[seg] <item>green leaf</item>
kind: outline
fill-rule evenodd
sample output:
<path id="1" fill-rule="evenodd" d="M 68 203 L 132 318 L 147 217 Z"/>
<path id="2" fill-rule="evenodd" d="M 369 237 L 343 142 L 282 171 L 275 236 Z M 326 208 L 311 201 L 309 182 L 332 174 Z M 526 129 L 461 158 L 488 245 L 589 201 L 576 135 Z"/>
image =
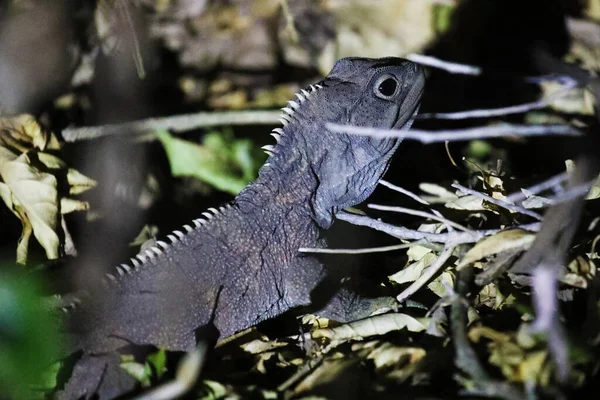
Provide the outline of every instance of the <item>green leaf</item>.
<path id="1" fill-rule="evenodd" d="M 167 358 L 166 355 L 166 351 L 163 349 L 161 349 L 155 353 L 151 354 L 147 357 L 147 363 L 153 368 L 156 373 L 157 378 L 160 379 L 164 374 L 167 370 L 166 365 Z"/>
<path id="2" fill-rule="evenodd" d="M 204 380 L 200 389 L 198 396 L 198 400 L 215 400 L 223 398 L 227 395 L 227 390 L 225 386 L 218 382 L 209 380 Z"/>
<path id="3" fill-rule="evenodd" d="M 39 284 L 30 274 L 26 275 L 6 265 L 0 265 L 0 392 L 4 398 L 43 398 L 43 395 L 35 390 L 48 389 L 54 386 L 57 366 L 56 362 L 59 352 L 58 327 L 55 319 L 42 300 L 42 291 Z"/>
<path id="4" fill-rule="evenodd" d="M 197 178 L 213 186 L 218 189 L 235 195 L 241 191 L 250 181 L 254 179 L 259 166 L 264 158 L 254 147 L 250 141 L 245 139 L 233 139 L 231 133 L 211 133 L 207 134 L 202 145 L 174 137 L 166 131 L 158 131 L 156 134 L 166 151 L 173 176 L 180 177 L 184 176 Z"/>
<path id="5" fill-rule="evenodd" d="M 144 387 L 150 386 L 152 375 L 152 371 L 148 363 L 143 364 L 133 361 L 133 356 L 127 355 L 123 355 L 121 364 L 120 362 L 120 367 L 137 380 Z"/>

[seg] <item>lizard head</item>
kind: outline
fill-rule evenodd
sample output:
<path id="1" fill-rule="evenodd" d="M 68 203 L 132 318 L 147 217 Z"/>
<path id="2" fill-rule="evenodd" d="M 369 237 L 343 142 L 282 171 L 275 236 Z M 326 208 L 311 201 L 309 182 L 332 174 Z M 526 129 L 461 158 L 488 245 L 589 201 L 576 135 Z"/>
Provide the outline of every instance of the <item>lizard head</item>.
<path id="1" fill-rule="evenodd" d="M 307 158 L 312 161 L 311 167 L 319 182 L 312 204 L 319 225 L 326 229 L 333 221 L 333 216 L 339 210 L 362 202 L 372 193 L 380 179 L 387 169 L 391 157 L 399 144 L 400 140 L 391 138 L 375 138 L 329 132 L 326 127 L 327 122 L 385 129 L 408 129 L 418 109 L 425 82 L 424 70 L 417 64 L 400 58 L 368 59 L 364 58 L 346 58 L 338 61 L 307 104 L 310 109 L 305 115 L 318 114 L 317 122 L 308 123 L 316 129 L 306 130 L 307 134 L 315 135 L 304 140 L 312 145 Z"/>
<path id="2" fill-rule="evenodd" d="M 417 111 L 424 86 L 424 72 L 419 65 L 403 59 L 390 57 L 381 59 L 347 58 L 339 60 L 324 80 L 298 93 L 297 100 L 289 102 L 289 106 L 283 109 L 282 122 L 285 127 L 275 129 L 273 134 L 278 141 L 278 145 L 264 148 L 272 155 L 262 172 L 279 170 L 270 178 L 289 181 L 290 176 L 289 168 L 296 169 L 294 175 L 301 177 L 296 186 L 308 188 L 313 217 L 321 228 L 328 228 L 333 222 L 333 217 L 338 210 L 360 203 L 372 193 L 388 166 L 391 157 L 401 140 L 390 138 L 376 138 L 330 132 L 327 127 L 327 123 L 333 123 L 387 129 L 408 129 Z"/>

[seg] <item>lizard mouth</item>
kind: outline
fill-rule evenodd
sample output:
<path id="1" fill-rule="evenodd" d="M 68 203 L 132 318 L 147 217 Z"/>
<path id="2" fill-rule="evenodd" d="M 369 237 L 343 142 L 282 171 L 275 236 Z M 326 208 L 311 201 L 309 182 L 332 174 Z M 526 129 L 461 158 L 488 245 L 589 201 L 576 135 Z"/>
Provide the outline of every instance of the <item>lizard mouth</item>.
<path id="1" fill-rule="evenodd" d="M 424 77 L 420 74 L 419 74 L 413 87 L 404 99 L 403 104 L 411 104 L 410 108 L 404 110 L 404 107 L 400 107 L 396 121 L 392 129 L 398 129 L 405 130 L 410 128 L 419 110 L 420 104 L 420 100 L 424 91 Z"/>

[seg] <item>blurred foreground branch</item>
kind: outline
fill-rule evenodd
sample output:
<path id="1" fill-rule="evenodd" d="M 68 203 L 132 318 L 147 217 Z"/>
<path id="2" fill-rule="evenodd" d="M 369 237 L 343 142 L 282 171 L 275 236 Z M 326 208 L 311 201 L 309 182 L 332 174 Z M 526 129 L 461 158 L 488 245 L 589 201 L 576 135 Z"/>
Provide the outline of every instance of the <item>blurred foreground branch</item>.
<path id="1" fill-rule="evenodd" d="M 147 133 L 159 130 L 168 130 L 172 132 L 179 132 L 202 128 L 218 126 L 247 125 L 271 125 L 278 124 L 281 113 L 280 111 L 227 111 L 223 112 L 205 112 L 158 118 L 153 118 L 136 121 L 92 127 L 67 128 L 61 132 L 65 141 L 70 142 L 92 139 L 107 136 L 129 134 L 129 135 Z"/>

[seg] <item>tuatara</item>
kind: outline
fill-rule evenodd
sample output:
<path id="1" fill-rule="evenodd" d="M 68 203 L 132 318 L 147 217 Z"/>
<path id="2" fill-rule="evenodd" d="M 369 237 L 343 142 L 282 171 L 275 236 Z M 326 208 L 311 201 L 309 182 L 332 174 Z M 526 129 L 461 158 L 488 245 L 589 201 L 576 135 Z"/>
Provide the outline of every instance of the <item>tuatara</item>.
<path id="1" fill-rule="evenodd" d="M 417 111 L 425 81 L 423 71 L 417 64 L 398 58 L 369 59 L 363 58 L 346 58 L 338 61 L 325 79 L 300 91 L 283 111 L 282 119 L 283 127 L 273 131 L 277 144 L 266 149 L 270 154 L 256 181 L 248 186 L 228 205 L 208 212 L 169 236 L 168 242 L 158 241 L 156 246 L 136 256 L 130 263 L 119 265 L 100 290 L 89 294 L 67 312 L 67 335 L 71 343 L 70 352 L 81 354 L 66 385 L 57 395 L 61 398 L 72 399 L 97 393 L 103 399 L 116 397 L 132 389 L 135 383 L 119 366 L 119 350 L 132 345 L 150 345 L 176 351 L 191 350 L 197 343 L 197 329 L 213 321 L 222 338 L 298 307 L 312 307 L 321 314 L 343 321 L 364 316 L 366 308 L 350 296 L 336 295 L 327 304 L 316 305 L 310 294 L 326 276 L 325 266 L 315 257 L 298 252 L 301 247 L 326 247 L 321 232 L 332 225 L 337 211 L 364 201 L 373 192 L 400 141 L 392 138 L 380 139 L 329 132 L 327 122 L 369 127 L 408 129 Z"/>

